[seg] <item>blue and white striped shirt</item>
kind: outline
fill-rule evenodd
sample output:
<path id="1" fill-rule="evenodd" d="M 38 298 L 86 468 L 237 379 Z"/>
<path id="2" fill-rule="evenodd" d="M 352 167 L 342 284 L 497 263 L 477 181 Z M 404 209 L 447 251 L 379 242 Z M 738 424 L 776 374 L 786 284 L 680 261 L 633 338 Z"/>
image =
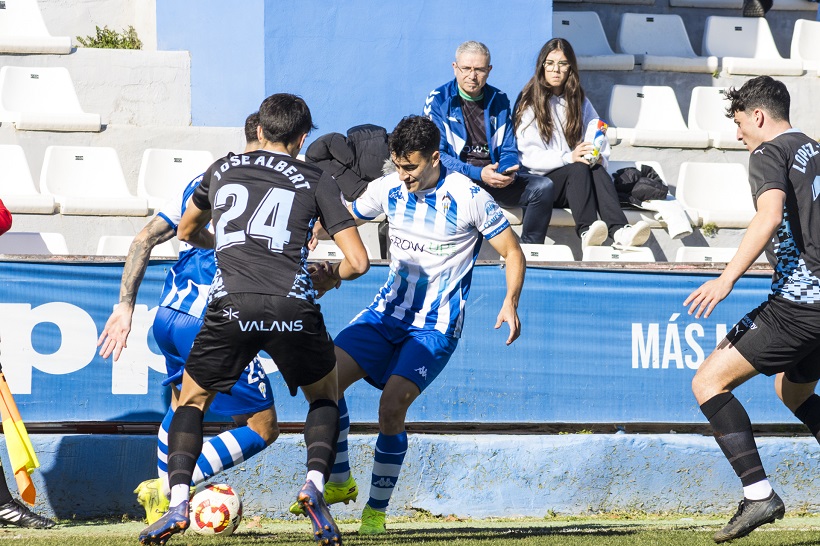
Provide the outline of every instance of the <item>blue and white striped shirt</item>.
<path id="1" fill-rule="evenodd" d="M 369 308 L 382 314 L 394 317 L 417 328 L 434 330 L 459 338 L 463 323 L 463 313 L 470 288 L 472 269 L 480 249 L 482 238 L 491 239 L 510 226 L 501 210 L 490 195 L 464 175 L 442 169 L 442 176 L 435 187 L 421 192 L 409 193 L 396 172 L 371 182 L 364 194 L 353 203 L 354 214 L 363 219 L 372 219 L 384 213 L 389 222 L 391 264 L 388 279 Z"/>
<path id="2" fill-rule="evenodd" d="M 209 292 L 216 268 L 213 249 L 199 249 L 185 243 L 180 242 L 179 258 L 167 275 L 160 300 L 160 306 L 171 308 L 194 317 L 203 318 L 207 308 Z M 189 199 L 202 180 L 202 174 L 191 181 L 179 195 L 168 202 L 157 215 L 162 218 L 176 231 Z"/>

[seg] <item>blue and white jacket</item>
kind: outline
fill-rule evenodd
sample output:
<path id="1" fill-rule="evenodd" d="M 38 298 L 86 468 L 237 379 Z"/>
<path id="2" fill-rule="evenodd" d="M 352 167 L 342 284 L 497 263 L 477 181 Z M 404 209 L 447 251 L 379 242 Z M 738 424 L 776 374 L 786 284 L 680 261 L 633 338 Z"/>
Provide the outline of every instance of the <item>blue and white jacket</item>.
<path id="1" fill-rule="evenodd" d="M 432 91 L 426 99 L 423 112 L 428 117 L 435 122 L 441 133 L 440 150 L 442 162 L 448 170 L 458 172 L 476 181 L 481 181 L 481 167 L 471 165 L 460 160 L 459 156 L 466 143 L 467 132 L 458 91 L 457 80 L 452 81 Z M 502 173 L 512 167 L 519 164 L 517 147 L 512 122 L 512 118 L 509 100 L 505 93 L 489 85 L 484 86 L 485 123 L 491 163 L 499 163 L 498 172 Z"/>

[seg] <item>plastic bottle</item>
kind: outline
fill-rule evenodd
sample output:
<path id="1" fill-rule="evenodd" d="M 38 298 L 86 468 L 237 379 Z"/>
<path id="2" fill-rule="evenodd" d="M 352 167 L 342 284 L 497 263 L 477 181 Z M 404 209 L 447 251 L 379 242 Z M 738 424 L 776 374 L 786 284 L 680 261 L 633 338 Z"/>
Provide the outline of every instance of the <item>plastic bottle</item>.
<path id="1" fill-rule="evenodd" d="M 600 118 L 597 123 L 597 129 L 593 141 L 593 149 L 591 154 L 586 154 L 584 157 L 589 163 L 591 167 L 597 164 L 600 159 L 600 152 L 606 137 L 606 132 L 608 128 L 608 124 Z"/>

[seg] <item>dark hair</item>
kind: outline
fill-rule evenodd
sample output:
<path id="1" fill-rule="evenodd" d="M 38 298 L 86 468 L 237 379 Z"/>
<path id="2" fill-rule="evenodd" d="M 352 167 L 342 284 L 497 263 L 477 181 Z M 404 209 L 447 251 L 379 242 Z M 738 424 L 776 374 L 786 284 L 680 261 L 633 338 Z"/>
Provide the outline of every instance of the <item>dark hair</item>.
<path id="1" fill-rule="evenodd" d="M 305 134 L 316 128 L 312 122 L 310 110 L 302 98 L 291 94 L 281 93 L 269 96 L 261 104 L 259 110 L 259 123 L 263 130 L 263 135 L 266 140 L 276 143 L 290 144 Z"/>
<path id="2" fill-rule="evenodd" d="M 406 158 L 414 152 L 421 152 L 424 157 L 430 157 L 435 151 L 439 150 L 440 138 L 440 131 L 434 122 L 427 117 L 415 115 L 411 115 L 403 118 L 397 125 L 389 137 L 388 144 L 390 153 L 399 158 Z"/>
<path id="3" fill-rule="evenodd" d="M 585 94 L 580 84 L 576 55 L 570 43 L 562 38 L 553 38 L 543 45 L 537 57 L 534 74 L 524 87 L 516 102 L 514 118 L 514 125 L 516 132 L 520 129 L 523 113 L 528 107 L 532 107 L 539 134 L 545 143 L 550 143 L 555 128 L 551 113 L 549 102 L 553 94 L 553 88 L 546 82 L 544 65 L 549 54 L 557 50 L 563 52 L 569 62 L 568 73 L 563 92 L 567 105 L 566 111 L 567 117 L 566 126 L 560 128 L 569 146 L 573 148 L 582 141 L 584 129 L 582 116 Z"/>
<path id="4" fill-rule="evenodd" d="M 726 116 L 733 119 L 735 112 L 744 112 L 759 109 L 766 111 L 773 119 L 781 121 L 789 121 L 790 95 L 784 83 L 767 76 L 759 76 L 745 82 L 739 89 L 730 88 L 725 92 L 726 99 L 730 101 L 726 111 Z"/>
<path id="5" fill-rule="evenodd" d="M 244 129 L 245 138 L 246 144 L 253 142 L 258 141 L 258 136 L 257 129 L 260 124 L 260 117 L 258 111 L 249 115 L 246 119 Z"/>

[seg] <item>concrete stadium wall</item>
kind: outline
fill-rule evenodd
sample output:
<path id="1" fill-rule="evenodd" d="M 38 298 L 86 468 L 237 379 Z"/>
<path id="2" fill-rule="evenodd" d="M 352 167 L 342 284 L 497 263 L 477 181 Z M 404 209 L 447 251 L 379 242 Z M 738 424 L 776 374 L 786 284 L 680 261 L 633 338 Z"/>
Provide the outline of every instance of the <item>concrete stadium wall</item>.
<path id="1" fill-rule="evenodd" d="M 0 66 L 49 67 L 65 67 L 70 73 L 80 104 L 84 111 L 101 115 L 103 125 L 116 124 L 136 126 L 156 126 L 155 132 L 161 133 L 163 127 L 188 127 L 191 123 L 191 104 L 190 57 L 187 51 L 145 51 L 87 48 L 79 48 L 69 55 L 0 55 Z M 66 133 L 80 138 L 83 133 Z M 238 122 L 232 125 L 239 127 L 244 123 Z"/>
<path id="2" fill-rule="evenodd" d="M 731 512 L 742 494 L 740 484 L 712 437 L 688 435 L 577 435 L 528 436 L 506 435 L 415 435 L 410 436 L 408 453 L 388 515 L 410 515 L 417 511 L 477 518 L 526 516 L 542 517 L 549 512 L 577 515 L 613 511 L 669 512 L 690 514 Z M 42 466 L 33 476 L 38 492 L 37 511 L 58 518 L 142 516 L 132 491 L 140 481 L 155 477 L 155 437 L 146 436 L 33 435 L 32 440 Z M 292 518 L 287 509 L 304 479 L 305 448 L 301 435 L 285 434 L 269 449 L 215 479 L 238 488 L 247 516 Z M 820 449 L 813 438 L 765 438 L 757 440 L 765 468 L 790 511 L 820 511 L 816 490 L 820 485 Z M 333 506 L 335 516 L 358 517 L 367 500 L 375 435 L 351 435 L 350 455 L 360 492 L 357 503 Z M 5 476 L 13 490 L 6 452 L 0 440 Z"/>
<path id="3" fill-rule="evenodd" d="M 192 117 L 194 125 L 237 127 L 242 126 L 247 115 L 256 110 L 265 96 L 264 68 L 268 54 L 264 46 L 264 0 L 242 0 L 227 8 L 223 0 L 157 0 L 156 5 L 157 42 L 159 50 L 182 50 L 191 52 Z"/>
<path id="4" fill-rule="evenodd" d="M 372 122 L 391 129 L 405 115 L 420 112 L 429 91 L 453 78 L 451 64 L 457 44 L 470 39 L 484 41 L 491 49 L 494 67 L 489 82 L 507 92 L 512 102 L 531 73 L 538 49 L 551 34 L 551 0 L 512 0 L 504 4 L 504 17 L 498 17 L 498 3 L 490 0 L 443 2 L 424 1 L 403 3 L 356 0 L 338 4 L 315 0 L 287 3 L 245 0 L 241 12 L 233 11 L 230 18 L 223 17 L 224 3 L 213 0 L 159 0 L 156 5 L 159 49 L 188 49 L 192 56 L 192 112 L 194 125 L 234 125 L 267 95 L 277 92 L 292 92 L 304 96 L 319 128 L 312 137 L 329 132 L 345 132 L 350 126 Z M 172 24 L 182 13 L 186 14 L 187 25 Z M 214 29 L 213 20 L 221 24 Z"/>
<path id="5" fill-rule="evenodd" d="M 77 45 L 76 37 L 94 36 L 96 32 L 95 26 L 104 27 L 120 32 L 133 25 L 138 36 L 143 43 L 143 49 L 150 51 L 157 49 L 156 19 L 156 0 L 37 0 L 49 33 L 55 36 L 70 36 L 74 44 Z"/>

